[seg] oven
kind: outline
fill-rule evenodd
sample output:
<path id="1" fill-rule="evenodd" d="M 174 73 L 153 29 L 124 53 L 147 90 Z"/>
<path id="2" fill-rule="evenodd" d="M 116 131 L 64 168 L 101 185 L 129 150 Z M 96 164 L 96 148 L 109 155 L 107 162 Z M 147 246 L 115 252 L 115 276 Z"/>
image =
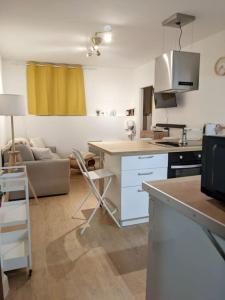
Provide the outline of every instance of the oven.
<path id="1" fill-rule="evenodd" d="M 202 152 L 200 151 L 189 151 L 185 152 L 181 152 L 169 153 L 168 156 L 168 178 L 173 178 L 189 176 L 199 175 L 201 174 L 202 162 Z"/>

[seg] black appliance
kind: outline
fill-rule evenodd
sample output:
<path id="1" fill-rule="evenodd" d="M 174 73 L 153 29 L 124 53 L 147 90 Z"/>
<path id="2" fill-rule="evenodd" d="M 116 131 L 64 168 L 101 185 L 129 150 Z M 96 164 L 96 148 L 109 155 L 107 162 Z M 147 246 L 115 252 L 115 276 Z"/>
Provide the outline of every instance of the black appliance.
<path id="1" fill-rule="evenodd" d="M 200 151 L 189 151 L 185 152 L 179 152 L 169 153 L 168 156 L 168 178 L 172 178 L 189 176 L 200 175 L 201 173 L 202 161 L 201 163 L 202 157 L 202 152 Z"/>
<path id="2" fill-rule="evenodd" d="M 164 108 L 177 107 L 176 94 L 174 93 L 154 93 L 155 107 L 156 108 Z"/>
<path id="3" fill-rule="evenodd" d="M 203 136 L 203 147 L 202 168 L 201 187 L 201 191 L 209 196 L 219 200 L 225 201 L 225 137 L 219 136 Z"/>

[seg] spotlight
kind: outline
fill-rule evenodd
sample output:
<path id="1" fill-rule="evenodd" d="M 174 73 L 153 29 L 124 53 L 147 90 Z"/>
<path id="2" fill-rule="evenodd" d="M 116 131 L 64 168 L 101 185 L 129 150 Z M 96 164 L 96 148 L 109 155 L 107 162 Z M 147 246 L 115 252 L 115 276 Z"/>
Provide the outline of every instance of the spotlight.
<path id="1" fill-rule="evenodd" d="M 97 45 L 95 45 L 91 48 L 93 48 L 93 51 L 97 51 L 99 48 L 99 46 Z"/>
<path id="2" fill-rule="evenodd" d="M 111 32 L 108 32 L 104 33 L 104 40 L 106 43 L 110 43 L 112 39 L 112 33 Z"/>
<path id="3" fill-rule="evenodd" d="M 104 26 L 104 37 L 103 35 L 104 40 L 106 43 L 110 43 L 112 39 L 112 29 L 111 25 L 108 25 Z"/>
<path id="4" fill-rule="evenodd" d="M 105 25 L 104 28 L 104 32 L 111 32 L 112 30 L 112 26 L 110 25 Z"/>
<path id="5" fill-rule="evenodd" d="M 102 42 L 102 37 L 96 35 L 99 33 L 95 33 L 95 37 L 94 35 L 91 39 L 93 45 L 96 46 L 100 45 Z"/>
<path id="6" fill-rule="evenodd" d="M 94 53 L 90 50 L 88 50 L 88 52 L 86 54 L 87 57 L 91 57 L 93 54 Z"/>
<path id="7" fill-rule="evenodd" d="M 90 42 L 91 40 L 91 44 L 90 47 L 87 51 L 87 52 L 86 56 L 88 57 L 96 55 L 96 56 L 100 56 L 101 54 L 100 50 L 99 49 L 103 41 L 107 43 L 110 43 L 112 39 L 112 29 L 111 25 L 108 25 L 104 26 L 104 31 L 95 32 L 95 35 L 91 37 Z"/>

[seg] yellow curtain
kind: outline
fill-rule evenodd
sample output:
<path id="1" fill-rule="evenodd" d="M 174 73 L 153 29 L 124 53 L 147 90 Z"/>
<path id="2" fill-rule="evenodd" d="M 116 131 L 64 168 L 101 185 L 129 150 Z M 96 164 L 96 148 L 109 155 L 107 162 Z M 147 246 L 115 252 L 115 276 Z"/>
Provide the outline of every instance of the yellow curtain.
<path id="1" fill-rule="evenodd" d="M 31 62 L 27 64 L 27 81 L 28 103 L 28 110 L 30 114 L 39 115 L 86 115 L 86 110 L 84 86 L 83 71 L 81 66 L 72 67 L 65 65 L 44 64 Z"/>

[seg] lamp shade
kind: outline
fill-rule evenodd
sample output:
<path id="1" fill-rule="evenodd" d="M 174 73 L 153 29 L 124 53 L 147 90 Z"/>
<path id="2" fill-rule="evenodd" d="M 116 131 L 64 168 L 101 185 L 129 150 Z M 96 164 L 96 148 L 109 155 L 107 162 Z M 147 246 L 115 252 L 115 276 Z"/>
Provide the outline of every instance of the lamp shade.
<path id="1" fill-rule="evenodd" d="M 0 94 L 0 115 L 9 116 L 21 116 L 26 115 L 26 109 L 24 97 L 22 95 L 10 94 Z"/>

